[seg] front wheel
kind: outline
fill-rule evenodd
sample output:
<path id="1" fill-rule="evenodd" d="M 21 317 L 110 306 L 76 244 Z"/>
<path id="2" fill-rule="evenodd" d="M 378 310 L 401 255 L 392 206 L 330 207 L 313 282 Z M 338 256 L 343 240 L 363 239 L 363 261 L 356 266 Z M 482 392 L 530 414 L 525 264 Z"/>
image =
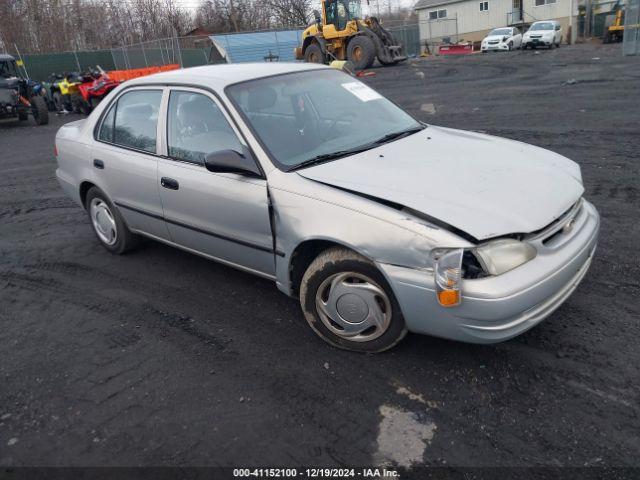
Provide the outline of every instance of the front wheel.
<path id="1" fill-rule="evenodd" d="M 303 312 L 310 327 L 324 340 L 334 346 L 353 351 L 373 353 L 383 351 L 391 348 L 401 341 L 407 332 L 404 320 L 399 306 L 385 278 L 371 261 L 348 249 L 337 247 L 322 252 L 311 264 L 303 276 L 300 291 L 300 300 Z"/>
<path id="2" fill-rule="evenodd" d="M 306 49 L 304 55 L 305 61 L 309 63 L 317 63 L 321 64 L 325 63 L 324 59 L 324 55 L 320 47 L 317 43 L 311 43 Z"/>
<path id="3" fill-rule="evenodd" d="M 351 39 L 347 47 L 347 59 L 352 62 L 356 70 L 363 70 L 369 68 L 373 63 L 375 61 L 376 51 L 375 45 L 371 39 L 363 35 L 359 35 Z"/>
<path id="4" fill-rule="evenodd" d="M 509 42 L 508 47 L 508 51 L 511 51 L 513 48 L 513 42 L 511 42 L 513 41 Z"/>
<path id="5" fill-rule="evenodd" d="M 130 232 L 119 212 L 105 194 L 97 187 L 91 187 L 87 193 L 85 204 L 86 209 L 94 231 L 100 242 L 106 249 L 115 254 L 123 254 L 135 247 L 138 243 L 139 239 L 137 236 Z"/>

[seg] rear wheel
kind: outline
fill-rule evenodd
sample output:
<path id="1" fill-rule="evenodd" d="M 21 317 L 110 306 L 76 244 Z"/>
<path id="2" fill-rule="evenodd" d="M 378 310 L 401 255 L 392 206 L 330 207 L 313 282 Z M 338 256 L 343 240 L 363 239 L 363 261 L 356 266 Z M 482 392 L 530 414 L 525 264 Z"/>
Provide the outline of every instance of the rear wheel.
<path id="1" fill-rule="evenodd" d="M 61 93 L 59 91 L 55 91 L 53 94 L 53 103 L 55 107 L 55 110 L 59 112 L 63 110 L 64 108 L 64 104 Z"/>
<path id="2" fill-rule="evenodd" d="M 37 125 L 43 125 L 48 124 L 49 120 L 49 115 L 48 108 L 46 102 L 42 96 L 37 96 L 31 98 L 32 109 L 32 113 L 34 120 Z"/>
<path id="3" fill-rule="evenodd" d="M 311 328 L 324 340 L 334 346 L 355 351 L 372 353 L 387 350 L 400 342 L 407 332 L 400 308 L 386 280 L 374 264 L 364 257 L 348 249 L 336 247 L 321 253 L 311 264 L 303 276 L 300 291 L 300 301 L 306 319 Z"/>
<path id="4" fill-rule="evenodd" d="M 96 108 L 99 104 L 102 99 L 102 97 L 92 97 L 89 99 L 90 109 L 92 110 Z"/>
<path id="5" fill-rule="evenodd" d="M 139 237 L 130 232 L 119 212 L 105 194 L 97 187 L 91 187 L 87 193 L 85 206 L 95 233 L 98 239 L 103 246 L 112 253 L 117 254 L 123 254 L 135 247 L 139 241 Z"/>
<path id="6" fill-rule="evenodd" d="M 324 59 L 324 55 L 320 47 L 317 43 L 311 43 L 306 49 L 304 55 L 306 62 L 311 63 L 317 63 L 321 64 L 325 63 Z"/>
<path id="7" fill-rule="evenodd" d="M 18 113 L 18 117 L 19 121 L 27 121 L 28 119 L 28 112 L 23 110 L 20 110 Z"/>
<path id="8" fill-rule="evenodd" d="M 362 70 L 371 67 L 375 59 L 376 54 L 374 42 L 369 38 L 363 35 L 359 35 L 351 39 L 347 47 L 347 59 L 352 62 L 356 70 Z"/>

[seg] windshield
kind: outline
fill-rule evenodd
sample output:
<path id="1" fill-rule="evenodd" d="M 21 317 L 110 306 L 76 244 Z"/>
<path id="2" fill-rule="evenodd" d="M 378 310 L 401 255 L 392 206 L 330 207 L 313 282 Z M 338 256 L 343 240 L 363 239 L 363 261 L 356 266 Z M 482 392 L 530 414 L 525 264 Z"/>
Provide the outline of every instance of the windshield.
<path id="1" fill-rule="evenodd" d="M 537 23 L 533 24 L 530 28 L 530 31 L 543 30 L 554 30 L 554 25 L 555 24 L 546 22 L 544 23 Z"/>
<path id="2" fill-rule="evenodd" d="M 281 75 L 245 82 L 227 87 L 226 92 L 243 116 L 279 168 L 287 171 L 320 157 L 325 161 L 350 154 L 350 150 L 373 148 L 381 143 L 395 139 L 400 133 L 409 134 L 425 127 L 400 108 L 358 80 L 340 71 L 332 69 L 315 70 Z M 376 141 L 377 145 L 368 145 Z"/>
<path id="3" fill-rule="evenodd" d="M 5 78 L 18 77 L 15 61 L 0 61 L 0 77 Z"/>
<path id="4" fill-rule="evenodd" d="M 511 29 L 507 28 L 498 28 L 500 29 L 495 29 L 490 32 L 488 36 L 502 36 L 511 35 Z"/>

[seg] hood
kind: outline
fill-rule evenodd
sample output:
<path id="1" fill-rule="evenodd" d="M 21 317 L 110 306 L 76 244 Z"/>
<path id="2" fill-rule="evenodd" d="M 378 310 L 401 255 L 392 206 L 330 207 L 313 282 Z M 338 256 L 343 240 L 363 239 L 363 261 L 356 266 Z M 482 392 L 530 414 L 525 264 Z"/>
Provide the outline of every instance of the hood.
<path id="1" fill-rule="evenodd" d="M 477 133 L 430 126 L 424 130 L 405 138 L 359 154 L 297 171 L 305 178 L 395 203 L 415 210 L 461 230 L 479 240 L 510 234 L 533 232 L 546 226 L 559 217 L 579 199 L 584 191 L 580 178 L 580 170 L 577 164 L 553 152 L 519 142 Z"/>

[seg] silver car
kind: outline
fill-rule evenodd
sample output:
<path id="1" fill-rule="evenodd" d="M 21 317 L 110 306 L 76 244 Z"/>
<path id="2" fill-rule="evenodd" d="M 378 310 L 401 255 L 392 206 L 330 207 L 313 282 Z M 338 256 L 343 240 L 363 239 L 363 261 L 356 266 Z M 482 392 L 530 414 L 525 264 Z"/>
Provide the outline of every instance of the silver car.
<path id="1" fill-rule="evenodd" d="M 86 210 L 99 242 L 112 253 L 121 254 L 135 246 L 141 236 L 151 238 L 272 280 L 282 292 L 300 299 L 304 316 L 312 329 L 332 346 L 375 353 L 396 345 L 408 331 L 469 342 L 492 343 L 509 339 L 533 327 L 562 304 L 585 276 L 596 247 L 600 219 L 594 207 L 582 197 L 584 191 L 579 165 L 558 154 L 522 143 L 477 133 L 425 125 L 363 83 L 341 71 L 315 64 L 273 64 L 209 66 L 173 71 L 129 81 L 112 92 L 87 119 L 63 125 L 56 136 L 57 176 L 65 192 Z"/>

